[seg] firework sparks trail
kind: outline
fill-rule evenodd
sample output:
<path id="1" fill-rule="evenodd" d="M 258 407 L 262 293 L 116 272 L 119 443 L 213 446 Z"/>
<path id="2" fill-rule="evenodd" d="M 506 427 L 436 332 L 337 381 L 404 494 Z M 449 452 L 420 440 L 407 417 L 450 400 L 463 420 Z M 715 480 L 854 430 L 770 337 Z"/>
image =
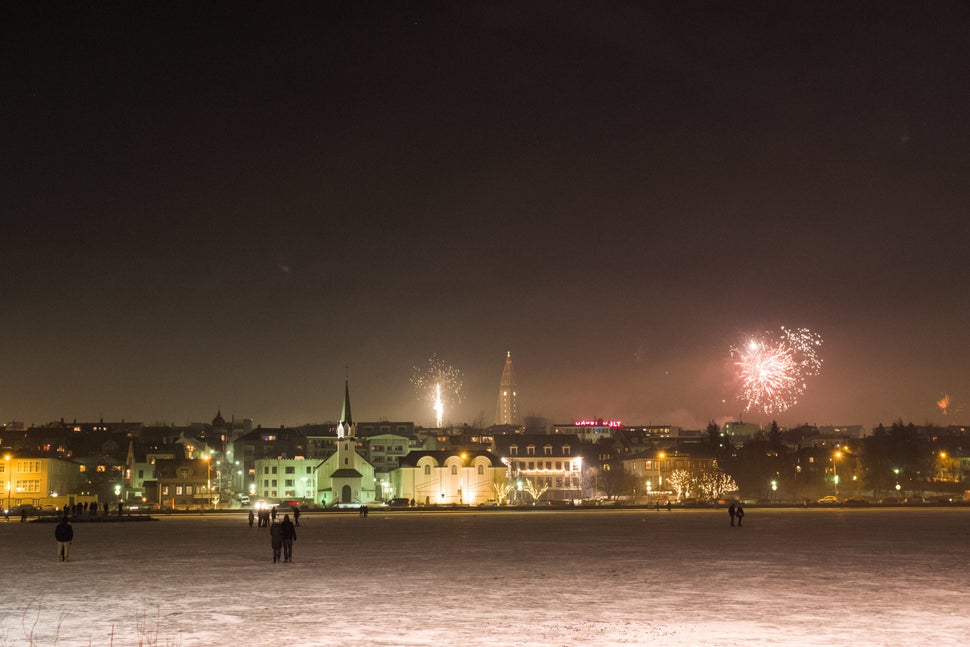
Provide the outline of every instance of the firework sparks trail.
<path id="1" fill-rule="evenodd" d="M 438 358 L 435 353 L 429 357 L 425 368 L 413 367 L 411 382 L 419 400 L 426 401 L 431 407 L 435 415 L 436 426 L 440 428 L 443 424 L 445 404 L 460 404 L 462 397 L 462 376 L 460 371 L 454 367 L 446 364 Z"/>
<path id="2" fill-rule="evenodd" d="M 822 341 L 819 335 L 805 328 L 789 329 L 782 327 L 779 332 L 767 332 L 731 349 L 741 387 L 740 399 L 745 402 L 745 410 L 759 409 L 766 414 L 780 413 L 795 405 L 807 387 L 807 379 L 820 374 L 822 361 L 818 354 Z"/>

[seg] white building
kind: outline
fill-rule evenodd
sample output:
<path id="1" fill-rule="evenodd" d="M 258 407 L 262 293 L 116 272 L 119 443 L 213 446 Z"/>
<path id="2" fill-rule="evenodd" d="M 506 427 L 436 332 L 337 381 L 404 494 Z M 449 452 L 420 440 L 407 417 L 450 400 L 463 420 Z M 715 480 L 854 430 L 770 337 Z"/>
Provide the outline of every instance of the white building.
<path id="1" fill-rule="evenodd" d="M 410 499 L 417 505 L 476 505 L 487 500 L 498 498 L 496 486 L 502 486 L 506 480 L 506 467 L 499 458 L 488 452 L 413 451 L 401 459 L 401 465 L 389 474 L 391 486 L 396 496 Z"/>

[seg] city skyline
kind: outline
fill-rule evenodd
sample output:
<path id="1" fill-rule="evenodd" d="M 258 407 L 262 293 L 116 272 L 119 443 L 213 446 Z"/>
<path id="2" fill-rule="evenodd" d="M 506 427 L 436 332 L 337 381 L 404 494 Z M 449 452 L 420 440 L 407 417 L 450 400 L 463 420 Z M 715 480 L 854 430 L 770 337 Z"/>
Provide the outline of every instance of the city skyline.
<path id="1" fill-rule="evenodd" d="M 63 418 L 181 422 L 210 419 L 214 412 L 293 426 L 337 417 L 346 376 L 361 419 L 431 419 L 408 380 L 433 354 L 463 374 L 463 397 L 444 418 L 455 423 L 494 418 L 502 361 L 511 350 L 519 388 L 518 413 L 561 422 L 588 416 L 699 429 L 711 420 L 823 424 L 960 423 L 970 400 L 966 251 L 970 248 L 970 126 L 967 122 L 970 9 L 960 2 L 687 6 L 536 2 L 526 6 L 450 3 L 243 9 L 155 4 L 66 7 L 25 4 L 2 7 L 6 157 L 0 343 L 0 420 L 39 424 Z M 784 327 L 819 334 L 821 366 L 792 406 L 774 414 L 746 411 L 731 352 L 749 338 Z"/>

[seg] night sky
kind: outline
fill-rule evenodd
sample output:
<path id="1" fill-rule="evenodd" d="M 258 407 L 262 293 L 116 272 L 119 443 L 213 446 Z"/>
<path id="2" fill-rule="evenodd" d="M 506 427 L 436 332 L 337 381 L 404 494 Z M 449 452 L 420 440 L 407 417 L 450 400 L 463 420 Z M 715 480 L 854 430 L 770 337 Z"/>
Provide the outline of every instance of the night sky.
<path id="1" fill-rule="evenodd" d="M 356 419 L 433 421 L 431 408 L 417 399 L 409 377 L 433 353 L 464 374 L 464 399 L 444 415 L 449 422 L 493 421 L 505 352 L 512 351 L 523 412 L 562 422 L 588 416 L 695 427 L 741 414 L 729 349 L 753 332 L 807 326 L 823 337 L 823 368 L 797 404 L 780 415 L 744 414 L 746 421 L 796 424 L 961 423 L 970 415 L 970 244 L 970 6 L 961 2 L 785 3 L 465 2 L 333 3 L 5 3 L 0 11 L 2 150 L 0 420 L 39 424 L 63 418 L 182 423 L 232 415 L 272 427 L 336 419 L 348 373 Z M 957 411 L 944 417 L 935 404 L 949 392 Z"/>

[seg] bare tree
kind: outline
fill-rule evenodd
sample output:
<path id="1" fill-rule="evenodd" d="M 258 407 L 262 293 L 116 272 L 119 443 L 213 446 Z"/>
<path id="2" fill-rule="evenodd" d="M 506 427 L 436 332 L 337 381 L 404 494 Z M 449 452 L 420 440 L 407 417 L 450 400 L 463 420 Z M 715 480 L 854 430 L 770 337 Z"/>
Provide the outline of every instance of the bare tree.
<path id="1" fill-rule="evenodd" d="M 507 480 L 505 482 L 499 483 L 493 483 L 493 487 L 496 493 L 497 500 L 500 504 L 507 503 L 507 499 L 510 492 L 514 489 L 513 484 Z"/>
<path id="2" fill-rule="evenodd" d="M 526 478 L 523 483 L 523 487 L 533 498 L 533 504 L 539 501 L 540 498 L 549 488 L 548 482 L 544 479 L 540 478 Z"/>

